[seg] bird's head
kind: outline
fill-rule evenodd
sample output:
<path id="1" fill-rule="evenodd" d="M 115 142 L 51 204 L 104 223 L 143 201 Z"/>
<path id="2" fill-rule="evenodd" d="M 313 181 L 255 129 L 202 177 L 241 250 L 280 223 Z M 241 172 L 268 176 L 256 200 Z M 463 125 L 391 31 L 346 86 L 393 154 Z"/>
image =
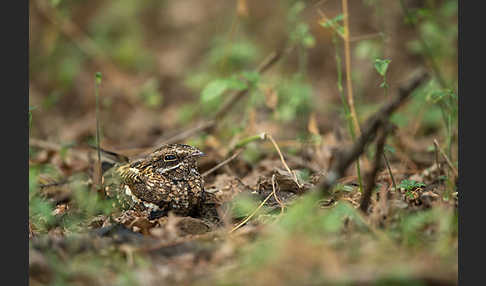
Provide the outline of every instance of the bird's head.
<path id="1" fill-rule="evenodd" d="M 189 175 L 192 172 L 197 172 L 197 159 L 205 155 L 203 152 L 196 148 L 188 145 L 180 144 L 169 144 L 167 145 L 163 145 L 148 156 L 147 161 L 153 168 L 154 172 L 172 179 L 182 179 Z"/>

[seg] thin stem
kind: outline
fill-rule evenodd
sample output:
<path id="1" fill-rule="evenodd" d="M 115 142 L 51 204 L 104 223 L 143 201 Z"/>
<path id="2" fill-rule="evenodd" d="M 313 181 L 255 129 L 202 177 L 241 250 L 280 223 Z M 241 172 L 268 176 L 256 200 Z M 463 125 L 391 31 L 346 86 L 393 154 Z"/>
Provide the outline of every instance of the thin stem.
<path id="1" fill-rule="evenodd" d="M 342 74 L 341 65 L 342 61 L 338 51 L 339 51 L 337 41 L 337 37 L 335 32 L 333 38 L 333 43 L 336 48 L 336 61 L 338 77 L 338 88 L 346 117 L 346 120 L 348 124 L 348 129 L 354 143 L 356 137 L 353 126 L 351 118 L 351 114 L 349 106 L 344 97 L 343 87 L 342 82 Z M 358 178 L 359 190 L 361 192 L 363 192 L 363 186 L 361 174 L 359 157 L 356 162 L 356 169 Z"/>
<path id="2" fill-rule="evenodd" d="M 351 58 L 350 54 L 349 25 L 348 3 L 347 0 L 342 0 L 342 4 L 344 17 L 344 46 L 345 56 L 346 76 L 347 92 L 348 98 L 347 96 L 351 117 L 353 122 L 354 128 L 358 136 L 359 136 L 361 132 L 360 129 L 358 120 L 354 105 L 351 76 Z"/>
<path id="3" fill-rule="evenodd" d="M 383 155 L 385 163 L 391 178 L 393 185 L 395 191 L 397 191 L 397 187 L 396 182 L 393 175 L 388 159 L 386 155 L 386 152 L 383 152 Z"/>
<path id="4" fill-rule="evenodd" d="M 256 209 L 241 222 L 230 231 L 230 233 L 234 232 L 250 220 L 258 211 L 267 201 L 273 194 L 274 196 L 275 189 L 273 189 L 273 190 L 260 204 Z"/>
<path id="5" fill-rule="evenodd" d="M 275 141 L 272 136 L 266 133 L 265 134 L 265 138 L 267 138 L 271 141 L 278 153 L 280 157 L 281 161 L 286 169 L 289 173 L 289 174 L 293 176 L 293 179 L 299 188 L 301 188 L 301 186 L 296 175 L 295 171 L 291 170 L 285 161 L 285 160 L 282 153 L 281 153 L 280 149 Z"/>
<path id="6" fill-rule="evenodd" d="M 94 168 L 93 179 L 93 187 L 96 191 L 100 191 L 104 196 L 104 192 L 102 186 L 102 174 L 101 159 L 100 136 L 100 128 L 99 105 L 99 86 L 101 83 L 101 73 L 97 72 L 95 76 L 95 87 L 96 109 L 96 137 L 97 157 L 97 161 Z"/>
<path id="7" fill-rule="evenodd" d="M 244 149 L 240 149 L 237 151 L 231 156 L 222 162 L 216 165 L 216 166 L 205 172 L 201 175 L 203 178 L 207 176 L 218 169 L 227 164 L 237 157 L 243 150 Z"/>
<path id="8" fill-rule="evenodd" d="M 100 139 L 100 132 L 99 105 L 99 99 L 98 84 L 96 80 L 95 81 L 95 87 L 96 107 L 96 144 L 97 150 L 98 164 L 102 163 L 101 162 L 101 158 Z"/>
<path id="9" fill-rule="evenodd" d="M 236 149 L 244 147 L 250 143 L 256 141 L 260 140 L 264 140 L 266 135 L 264 134 L 266 133 L 259 133 L 261 134 L 254 135 L 243 139 L 238 142 L 233 149 Z"/>
<path id="10" fill-rule="evenodd" d="M 236 30 L 239 22 L 238 11 L 236 11 L 235 15 L 232 21 L 230 33 L 229 33 L 226 46 L 225 45 L 224 56 L 221 62 L 220 67 L 221 72 L 224 73 L 224 69 L 225 69 L 228 58 L 228 55 L 231 48 L 233 42 L 233 38 L 236 33 Z"/>
<path id="11" fill-rule="evenodd" d="M 446 161 L 447 164 L 453 172 L 456 177 L 458 176 L 458 171 L 455 166 L 454 166 L 449 158 L 446 154 L 440 147 L 437 140 L 435 139 L 433 140 L 434 144 L 439 151 L 442 156 Z"/>

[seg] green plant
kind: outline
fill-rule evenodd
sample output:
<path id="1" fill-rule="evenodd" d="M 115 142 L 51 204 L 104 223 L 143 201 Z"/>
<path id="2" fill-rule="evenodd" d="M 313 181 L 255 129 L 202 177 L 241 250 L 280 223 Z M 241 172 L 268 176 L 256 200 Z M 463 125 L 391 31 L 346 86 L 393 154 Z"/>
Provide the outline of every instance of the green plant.
<path id="1" fill-rule="evenodd" d="M 383 77 L 383 81 L 380 85 L 380 87 L 384 88 L 385 92 L 385 96 L 387 93 L 388 85 L 386 79 L 386 74 L 388 69 L 389 63 L 392 61 L 388 59 L 375 59 L 374 66 L 377 72 Z"/>
<path id="2" fill-rule="evenodd" d="M 29 134 L 30 136 L 30 132 L 32 128 L 32 111 L 36 109 L 36 106 L 30 106 L 28 111 L 28 115 L 29 129 Z"/>
<path id="3" fill-rule="evenodd" d="M 38 177 L 41 171 L 41 166 L 34 166 L 29 168 L 29 220 L 37 231 L 47 231 L 50 225 L 54 221 L 54 217 L 52 213 L 54 206 L 43 197 L 40 192 L 40 188 L 38 182 Z"/>
<path id="4" fill-rule="evenodd" d="M 343 15 L 339 13 L 336 17 L 320 22 L 320 25 L 325 28 L 329 28 L 333 32 L 332 37 L 332 41 L 335 48 L 335 55 L 337 70 L 338 80 L 337 84 L 339 93 L 341 100 L 346 121 L 348 126 L 348 130 L 350 134 L 353 141 L 357 140 L 356 139 L 356 132 L 355 128 L 353 124 L 353 119 L 350 107 L 344 96 L 342 69 L 342 61 L 341 56 L 339 52 L 339 47 L 340 41 L 344 36 L 344 27 L 341 23 L 343 19 Z M 356 167 L 360 192 L 363 192 L 363 187 L 360 164 L 359 159 L 356 162 Z"/>
<path id="5" fill-rule="evenodd" d="M 427 95 L 426 100 L 430 103 L 438 105 L 440 108 L 441 113 L 443 122 L 445 127 L 447 142 L 447 152 L 449 157 L 452 157 L 451 150 L 454 133 L 453 132 L 453 126 L 457 123 L 458 109 L 458 99 L 457 95 L 453 90 L 449 89 L 438 89 L 434 90 Z"/>
<path id="6" fill-rule="evenodd" d="M 426 186 L 424 183 L 406 179 L 404 180 L 402 180 L 398 186 L 400 188 L 402 188 L 408 191 L 410 191 L 417 188 L 422 188 Z"/>
<path id="7" fill-rule="evenodd" d="M 251 89 L 257 85 L 260 77 L 257 72 L 247 72 L 246 71 L 227 77 L 217 78 L 209 82 L 201 92 L 200 96 L 200 100 L 202 105 L 205 112 L 214 112 L 214 110 L 218 108 L 222 101 L 222 97 L 224 93 L 230 90 L 240 91 L 244 89 Z"/>

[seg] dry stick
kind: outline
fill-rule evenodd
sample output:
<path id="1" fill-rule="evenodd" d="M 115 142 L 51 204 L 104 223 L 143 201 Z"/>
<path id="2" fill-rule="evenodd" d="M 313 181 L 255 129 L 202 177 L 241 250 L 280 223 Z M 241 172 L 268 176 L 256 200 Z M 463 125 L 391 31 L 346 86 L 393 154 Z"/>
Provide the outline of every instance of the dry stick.
<path id="1" fill-rule="evenodd" d="M 354 101 L 353 97 L 351 77 L 351 61 L 350 50 L 349 23 L 348 4 L 347 0 L 342 0 L 342 4 L 344 16 L 344 33 L 345 55 L 346 77 L 348 99 L 348 103 L 356 134 L 358 137 L 361 133 L 354 105 Z"/>
<path id="2" fill-rule="evenodd" d="M 276 184 L 275 179 L 275 174 L 273 174 L 271 179 L 272 185 L 272 192 L 274 195 L 275 200 L 277 201 L 281 209 L 280 215 L 283 214 L 285 207 L 285 205 L 281 202 L 276 193 L 276 189 L 275 184 Z"/>
<path id="3" fill-rule="evenodd" d="M 301 186 L 300 183 L 299 183 L 295 172 L 290 169 L 285 161 L 285 160 L 280 150 L 280 149 L 275 141 L 272 136 L 266 133 L 265 132 L 265 137 L 269 139 L 272 143 L 277 151 L 284 166 L 287 170 L 293 177 L 294 182 L 296 183 L 300 190 Z"/>
<path id="4" fill-rule="evenodd" d="M 272 143 L 276 149 L 278 153 L 283 164 L 289 173 L 293 175 L 293 179 L 299 188 L 302 186 L 299 183 L 295 173 L 290 169 L 286 163 L 284 158 L 278 146 L 272 136 L 266 133 L 255 136 L 249 137 L 249 139 L 243 141 L 246 142 L 250 142 L 256 139 L 269 139 Z M 230 231 L 230 233 L 234 231 L 239 228 L 251 219 L 256 213 L 265 203 L 270 197 L 270 196 L 274 195 L 275 199 L 279 204 L 281 208 L 281 212 L 283 213 L 284 205 L 278 198 L 276 194 L 275 181 L 275 173 L 272 177 L 272 192 L 264 200 L 249 216 Z"/>
<path id="5" fill-rule="evenodd" d="M 365 147 L 374 137 L 377 131 L 397 108 L 411 95 L 413 91 L 429 77 L 427 73 L 422 72 L 411 80 L 409 84 L 399 89 L 398 94 L 396 97 L 385 105 L 367 120 L 364 125 L 365 127 L 360 137 L 354 142 L 352 146 L 338 152 L 335 160 L 334 160 L 330 170 L 323 181 L 322 181 L 316 186 L 320 191 L 323 196 L 327 194 L 329 190 L 344 174 L 347 169 L 364 151 Z"/>
<path id="6" fill-rule="evenodd" d="M 231 233 L 238 229 L 250 220 L 258 211 L 266 202 L 273 194 L 274 194 L 275 190 L 274 188 L 273 190 L 260 204 L 251 214 L 231 230 L 230 233 Z"/>
<path id="7" fill-rule="evenodd" d="M 381 167 L 381 158 L 384 153 L 384 147 L 387 135 L 388 135 L 388 129 L 385 122 L 385 126 L 382 127 L 379 137 L 377 140 L 374 165 L 372 170 L 368 176 L 366 184 L 360 206 L 360 210 L 366 215 L 371 199 L 372 192 L 375 186 L 376 182 L 375 182 L 378 172 Z"/>
<path id="8" fill-rule="evenodd" d="M 393 184 L 394 190 L 397 191 L 397 187 L 396 182 L 393 175 L 388 159 L 385 153 L 387 152 L 383 152 L 383 155 L 385 163 L 391 179 Z"/>
<path id="9" fill-rule="evenodd" d="M 442 156 L 446 161 L 448 166 L 450 167 L 456 177 L 458 177 L 458 171 L 452 163 L 448 157 L 442 149 L 440 148 L 438 143 L 436 139 L 434 139 L 434 144 L 439 151 Z"/>
<path id="10" fill-rule="evenodd" d="M 271 135 L 268 134 L 264 132 L 257 135 L 251 136 L 242 140 L 236 144 L 237 145 L 233 148 L 241 148 L 247 145 L 247 144 L 256 140 L 262 140 L 269 139 L 278 153 L 280 157 L 282 163 L 286 169 L 293 178 L 294 181 L 300 189 L 301 186 L 298 180 L 295 172 L 291 170 L 286 162 L 280 149 L 278 145 Z"/>
<path id="11" fill-rule="evenodd" d="M 231 156 L 222 162 L 216 165 L 216 166 L 205 172 L 201 175 L 203 178 L 207 176 L 216 170 L 232 161 L 234 159 L 239 155 L 241 154 L 241 152 L 245 149 L 239 149 Z"/>
<path id="12" fill-rule="evenodd" d="M 434 144 L 435 157 L 435 161 L 437 166 L 438 175 L 439 177 L 442 172 L 442 165 L 439 161 L 439 154 L 438 145 Z"/>
<path id="13" fill-rule="evenodd" d="M 88 144 L 89 148 L 96 150 L 100 150 L 100 153 L 103 153 L 105 157 L 109 157 L 110 158 L 114 161 L 122 163 L 128 163 L 130 160 L 128 156 L 123 155 L 123 154 L 112 151 L 109 151 L 100 147 L 89 145 Z"/>
<path id="14" fill-rule="evenodd" d="M 101 73 L 96 73 L 95 78 L 95 87 L 96 109 L 96 139 L 97 157 L 97 161 L 94 166 L 93 179 L 93 191 L 99 191 L 104 194 L 102 183 L 102 172 L 101 161 L 100 138 L 100 127 L 99 104 L 99 86 L 101 83 Z"/>

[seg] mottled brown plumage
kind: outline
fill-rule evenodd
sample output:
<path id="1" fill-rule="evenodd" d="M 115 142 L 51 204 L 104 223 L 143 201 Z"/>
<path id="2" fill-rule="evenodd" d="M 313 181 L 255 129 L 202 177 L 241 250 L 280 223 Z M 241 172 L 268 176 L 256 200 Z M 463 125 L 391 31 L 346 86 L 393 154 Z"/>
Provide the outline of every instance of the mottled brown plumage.
<path id="1" fill-rule="evenodd" d="M 198 211 L 204 195 L 203 186 L 203 180 L 197 169 L 197 159 L 205 154 L 193 146 L 178 144 L 169 144 L 159 148 L 144 158 L 121 166 L 117 170 L 122 178 L 124 191 L 128 195 L 140 206 L 151 211 L 160 211 L 164 212 L 171 211 L 184 216 L 193 214 Z"/>

